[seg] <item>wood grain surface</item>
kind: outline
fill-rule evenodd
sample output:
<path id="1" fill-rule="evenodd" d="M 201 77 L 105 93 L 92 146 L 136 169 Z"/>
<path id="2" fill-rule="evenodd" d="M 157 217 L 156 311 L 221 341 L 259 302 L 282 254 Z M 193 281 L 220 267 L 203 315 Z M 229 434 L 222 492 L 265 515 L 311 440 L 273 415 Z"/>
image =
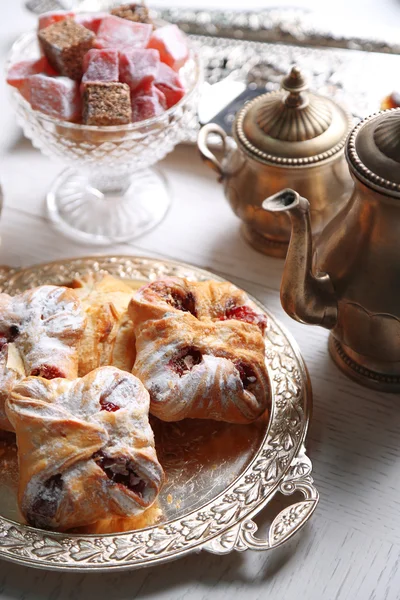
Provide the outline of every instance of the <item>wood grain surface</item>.
<path id="1" fill-rule="evenodd" d="M 293 323 L 280 308 L 279 287 L 284 262 L 259 255 L 245 244 L 240 235 L 238 220 L 232 213 L 214 176 L 201 162 L 194 148 L 180 147 L 159 165 L 167 177 L 174 197 L 173 206 L 164 222 L 153 231 L 135 242 L 110 248 L 109 252 L 168 257 L 198 265 L 228 278 L 258 298 L 286 325 L 298 342 L 310 372 L 314 393 L 314 412 L 308 439 L 308 452 L 313 462 L 315 481 L 321 496 L 320 504 L 309 525 L 288 544 L 269 553 L 249 552 L 220 557 L 206 554 L 190 556 L 177 562 L 139 572 L 97 575 L 61 574 L 39 571 L 0 562 L 0 598 L 9 600 L 110 599 L 239 600 L 243 599 L 378 600 L 400 598 L 400 397 L 364 389 L 344 377 L 334 366 L 327 353 L 327 331 Z M 0 225 L 0 263 L 23 267 L 38 262 L 101 252 L 105 250 L 80 245 L 63 238 L 53 230 L 45 215 L 44 198 L 49 185 L 63 166 L 44 157 L 23 137 L 14 120 L 3 80 L 0 91 L 0 178 L 5 192 L 5 202 Z M 1 1 L 0 53 L 4 57 L 11 43 L 20 32 L 34 25 L 34 20 L 22 8 L 19 1 Z M 259 520 L 261 535 L 271 515 L 262 515 Z"/>

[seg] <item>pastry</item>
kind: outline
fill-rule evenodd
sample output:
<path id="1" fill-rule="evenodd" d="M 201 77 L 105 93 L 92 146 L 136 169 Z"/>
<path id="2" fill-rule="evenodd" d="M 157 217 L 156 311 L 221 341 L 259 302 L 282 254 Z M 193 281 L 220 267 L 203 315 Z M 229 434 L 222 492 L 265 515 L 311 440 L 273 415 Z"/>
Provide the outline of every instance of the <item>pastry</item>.
<path id="1" fill-rule="evenodd" d="M 127 311 L 128 305 L 133 293 L 132 288 L 121 280 L 104 273 L 97 273 L 75 280 L 72 284 L 82 303 L 87 317 L 87 325 L 79 348 L 79 376 L 83 376 L 99 366 L 111 365 L 127 371 L 131 372 L 135 358 L 135 339 L 133 327 Z"/>
<path id="2" fill-rule="evenodd" d="M 231 284 L 212 281 L 194 282 L 176 278 L 160 280 L 145 286 L 134 295 L 129 306 L 129 312 L 134 324 L 136 339 L 136 359 L 133 372 L 144 384 L 149 391 L 151 400 L 150 413 L 165 421 L 175 421 L 187 418 L 206 418 L 236 423 L 248 423 L 260 416 L 270 404 L 270 385 L 265 363 L 265 350 L 263 333 L 268 324 L 266 318 L 249 299 L 245 293 Z"/>
<path id="3" fill-rule="evenodd" d="M 86 321 L 80 302 L 74 291 L 64 287 L 50 286 L 41 286 L 12 297 L 7 294 L 0 294 L 0 428 L 12 430 L 5 413 L 5 403 L 14 384 L 26 375 L 40 376 L 49 379 L 56 377 L 76 378 L 78 371 L 78 345 L 84 330 Z"/>
<path id="4" fill-rule="evenodd" d="M 15 386 L 7 403 L 7 415 L 16 432 L 20 470 L 19 497 L 20 510 L 28 523 L 36 527 L 61 531 L 90 524 L 104 518 L 117 517 L 130 517 L 141 513 L 153 503 L 159 492 L 163 479 L 163 472 L 156 455 L 153 434 L 148 421 L 149 395 L 139 380 L 132 375 L 112 367 L 102 367 L 81 378 L 70 380 L 60 378 L 51 380 L 35 377 L 28 377 Z"/>
<path id="5" fill-rule="evenodd" d="M 13 428 L 6 415 L 5 408 L 6 402 L 15 384 L 23 378 L 25 377 L 25 369 L 20 356 L 14 345 L 5 343 L 1 348 L 0 353 L 0 430 L 13 431 Z"/>

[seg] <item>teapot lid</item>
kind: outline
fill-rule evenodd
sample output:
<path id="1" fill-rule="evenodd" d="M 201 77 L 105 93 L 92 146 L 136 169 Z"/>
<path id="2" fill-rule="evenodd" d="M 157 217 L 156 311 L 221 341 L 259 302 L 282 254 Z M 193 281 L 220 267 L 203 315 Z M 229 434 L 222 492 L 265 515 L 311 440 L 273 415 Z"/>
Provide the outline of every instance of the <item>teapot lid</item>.
<path id="1" fill-rule="evenodd" d="M 400 197 L 400 108 L 378 112 L 368 117 L 362 121 L 354 128 L 349 137 L 346 148 L 346 153 L 350 167 L 354 174 L 367 185 L 385 194 Z"/>
<path id="2" fill-rule="evenodd" d="M 236 117 L 233 129 L 235 140 L 242 149 L 260 161 L 285 166 L 307 166 L 327 159 L 343 149 L 347 135 L 351 127 L 351 116 L 335 102 L 325 97 L 308 92 L 308 84 L 298 67 L 294 66 L 291 71 L 281 82 L 281 90 L 264 94 L 249 102 L 240 110 Z"/>

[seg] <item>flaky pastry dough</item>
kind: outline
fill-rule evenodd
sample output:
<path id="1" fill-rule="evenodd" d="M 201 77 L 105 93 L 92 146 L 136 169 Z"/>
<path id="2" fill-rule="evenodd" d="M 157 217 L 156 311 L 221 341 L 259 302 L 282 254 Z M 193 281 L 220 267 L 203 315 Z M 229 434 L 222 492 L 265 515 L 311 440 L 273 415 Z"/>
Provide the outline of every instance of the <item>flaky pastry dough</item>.
<path id="1" fill-rule="evenodd" d="M 149 391 L 151 400 L 150 412 L 164 421 L 180 420 L 188 417 L 220 420 L 235 423 L 248 423 L 260 416 L 270 404 L 270 386 L 265 361 L 265 347 L 263 333 L 267 325 L 267 319 L 245 293 L 231 284 L 212 281 L 192 282 L 185 279 L 169 278 L 146 285 L 135 294 L 129 305 L 129 312 L 135 326 L 137 355 L 133 372 L 144 384 Z"/>
<path id="2" fill-rule="evenodd" d="M 132 288 L 121 280 L 106 273 L 96 273 L 74 280 L 73 286 L 81 301 L 87 317 L 87 325 L 79 349 L 79 376 L 84 376 L 92 370 L 101 366 L 111 365 L 130 372 L 133 366 L 135 358 L 135 339 L 133 327 L 127 311 L 128 305 L 133 293 Z"/>
<path id="3" fill-rule="evenodd" d="M 148 421 L 149 395 L 140 381 L 131 374 L 112 367 L 102 367 L 81 378 L 73 380 L 61 379 L 46 380 L 38 377 L 28 377 L 15 386 L 7 403 L 7 415 L 16 432 L 20 470 L 19 493 L 20 510 L 29 524 L 36 527 L 62 531 L 91 524 L 101 519 L 113 517 L 130 517 L 141 513 L 153 503 L 159 492 L 163 479 L 163 472 L 156 455 L 153 434 Z"/>
<path id="4" fill-rule="evenodd" d="M 78 346 L 86 324 L 86 320 L 80 301 L 73 290 L 57 286 L 41 286 L 12 297 L 4 293 L 0 294 L 0 429 L 13 430 L 5 414 L 5 403 L 14 384 L 26 375 L 41 376 L 48 379 L 56 377 L 75 378 L 78 373 Z"/>

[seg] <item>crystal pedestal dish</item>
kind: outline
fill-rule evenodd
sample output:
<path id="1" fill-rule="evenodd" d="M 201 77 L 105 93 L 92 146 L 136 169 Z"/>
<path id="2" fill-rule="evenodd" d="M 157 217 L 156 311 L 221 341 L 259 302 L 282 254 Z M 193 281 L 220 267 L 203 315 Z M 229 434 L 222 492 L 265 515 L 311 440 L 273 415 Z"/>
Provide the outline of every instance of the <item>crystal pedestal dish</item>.
<path id="1" fill-rule="evenodd" d="M 105 245 L 131 240 L 151 229 L 163 219 L 170 205 L 170 195 L 164 178 L 157 170 L 150 168 L 166 156 L 183 138 L 185 132 L 196 118 L 199 84 L 201 77 L 201 68 L 198 56 L 191 49 L 189 59 L 179 73 L 186 92 L 180 101 L 161 115 L 147 120 L 120 126 L 90 126 L 61 121 L 34 110 L 18 91 L 12 89 L 12 97 L 18 122 L 34 146 L 50 157 L 61 160 L 69 166 L 55 181 L 47 195 L 47 209 L 53 224 L 64 234 L 82 242 Z M 39 54 L 36 32 L 29 32 L 14 43 L 10 54 L 8 64 L 34 58 Z"/>

